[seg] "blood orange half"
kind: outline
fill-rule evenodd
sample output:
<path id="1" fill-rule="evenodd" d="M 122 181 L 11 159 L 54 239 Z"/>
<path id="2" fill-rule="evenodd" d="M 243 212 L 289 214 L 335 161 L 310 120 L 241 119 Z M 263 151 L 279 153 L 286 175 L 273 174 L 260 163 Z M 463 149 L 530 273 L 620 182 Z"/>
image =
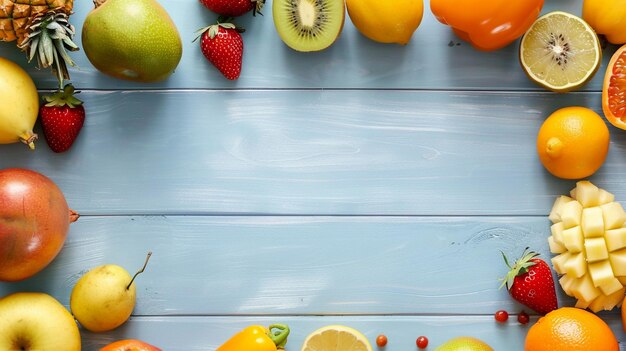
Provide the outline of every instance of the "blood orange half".
<path id="1" fill-rule="evenodd" d="M 626 44 L 615 52 L 611 59 L 607 68 L 603 86 L 602 99 L 602 105 L 605 116 L 610 123 L 619 128 L 626 130 Z"/>

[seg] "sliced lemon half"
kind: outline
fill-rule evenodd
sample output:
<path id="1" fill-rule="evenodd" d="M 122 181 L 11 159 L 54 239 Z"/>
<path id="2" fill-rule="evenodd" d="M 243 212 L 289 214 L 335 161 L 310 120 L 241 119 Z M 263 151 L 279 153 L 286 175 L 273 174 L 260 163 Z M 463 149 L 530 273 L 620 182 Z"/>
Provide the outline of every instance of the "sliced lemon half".
<path id="1" fill-rule="evenodd" d="M 602 57 L 602 51 L 599 39 L 594 30 L 582 19 L 574 15 L 560 11 L 556 11 L 544 15 L 537 19 L 521 39 L 519 54 L 521 65 L 531 80 L 548 89 L 557 92 L 566 92 L 578 89 L 587 83 L 594 75 L 600 66 Z"/>
<path id="2" fill-rule="evenodd" d="M 303 344 L 301 351 L 372 351 L 372 348 L 366 337 L 360 332 L 350 327 L 339 325 L 331 325 L 320 328 L 308 335 Z"/>

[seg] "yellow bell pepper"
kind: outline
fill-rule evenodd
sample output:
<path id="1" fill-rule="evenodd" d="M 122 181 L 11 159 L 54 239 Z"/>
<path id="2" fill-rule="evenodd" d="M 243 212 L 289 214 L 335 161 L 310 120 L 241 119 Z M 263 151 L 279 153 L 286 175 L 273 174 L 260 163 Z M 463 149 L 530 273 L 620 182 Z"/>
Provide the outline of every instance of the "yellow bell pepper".
<path id="1" fill-rule="evenodd" d="M 285 347 L 289 333 L 289 329 L 286 325 L 280 324 L 274 324 L 266 328 L 264 326 L 256 325 L 248 326 L 235 335 L 215 351 L 276 351 Z"/>
<path id="2" fill-rule="evenodd" d="M 476 49 L 488 51 L 499 49 L 508 45 L 524 34 L 538 17 L 543 6 L 544 0 L 430 0 L 430 6 L 432 12 L 439 22 L 449 25 L 460 38 L 471 43 Z"/>
<path id="3" fill-rule="evenodd" d="M 626 0 L 583 0 L 583 19 L 599 34 L 605 35 L 607 41 L 613 44 L 622 44 L 626 43 Z"/>

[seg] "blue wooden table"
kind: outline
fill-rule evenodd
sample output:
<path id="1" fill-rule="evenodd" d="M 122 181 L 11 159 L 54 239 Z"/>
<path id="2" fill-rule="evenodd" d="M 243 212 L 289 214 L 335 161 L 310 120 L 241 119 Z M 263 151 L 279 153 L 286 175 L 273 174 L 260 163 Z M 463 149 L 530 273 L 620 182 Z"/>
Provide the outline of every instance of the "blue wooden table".
<path id="1" fill-rule="evenodd" d="M 95 70 L 82 51 L 71 54 L 80 67 L 69 70 L 89 113 L 79 138 L 70 151 L 55 155 L 41 138 L 34 153 L 21 144 L 0 146 L 0 168 L 21 167 L 44 173 L 61 187 L 71 207 L 83 216 L 71 228 L 66 245 L 55 261 L 35 277 L 19 283 L 0 283 L 0 297 L 15 291 L 44 291 L 68 306 L 72 285 L 89 268 L 113 262 L 133 271 L 142 265 L 146 251 L 154 251 L 148 270 L 137 280 L 138 301 L 131 320 L 115 331 L 98 334 L 82 331 L 83 349 L 91 351 L 120 338 L 140 338 L 169 351 L 213 350 L 246 324 L 287 322 L 292 328 L 287 350 L 298 351 L 309 332 L 328 324 L 344 324 L 361 330 L 373 344 L 378 333 L 389 337 L 388 351 L 415 351 L 415 339 L 422 334 L 430 338 L 429 350 L 455 336 L 468 335 L 483 339 L 498 351 L 522 350 L 527 329 L 512 318 L 505 325 L 494 322 L 493 313 L 502 308 L 513 314 L 525 309 L 497 287 L 506 270 L 499 251 L 517 257 L 528 245 L 548 259 L 549 211 L 555 198 L 573 188 L 576 182 L 557 179 L 543 170 L 535 151 L 536 134 L 543 120 L 557 108 L 574 105 L 587 106 L 600 113 L 603 72 L 615 46 L 605 48 L 603 64 L 595 78 L 579 92 L 556 94 L 537 88 L 524 74 L 517 59 L 518 42 L 495 52 L 478 52 L 435 20 L 426 2 L 424 20 L 407 46 L 378 44 L 360 35 L 347 17 L 342 35 L 327 51 L 298 54 L 284 45 L 275 31 L 269 6 L 264 17 L 244 16 L 239 23 L 246 27 L 243 73 L 238 81 L 227 81 L 203 58 L 193 32 L 213 21 L 216 16 L 192 0 L 161 0 L 184 38 L 183 58 L 176 72 L 166 81 L 147 85 L 112 79 Z M 626 133 L 611 126 L 611 146 L 605 165 L 589 179 L 626 202 Z M 26 68 L 43 94 L 57 85 L 49 71 L 35 69 L 12 43 L 3 43 L 0 53 Z M 581 0 L 547 0 L 542 13 L 557 9 L 581 15 Z M 91 1 L 78 1 L 72 19 L 80 38 L 82 23 L 92 6 Z M 617 311 L 601 314 L 623 342 L 625 338 Z M 561 307 L 575 304 L 558 289 Z"/>

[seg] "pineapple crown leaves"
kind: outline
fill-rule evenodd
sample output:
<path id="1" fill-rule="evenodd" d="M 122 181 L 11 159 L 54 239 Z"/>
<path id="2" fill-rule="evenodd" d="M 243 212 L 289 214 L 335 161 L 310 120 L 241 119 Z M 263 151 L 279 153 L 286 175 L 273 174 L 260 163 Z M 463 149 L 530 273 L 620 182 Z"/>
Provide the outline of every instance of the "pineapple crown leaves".
<path id="1" fill-rule="evenodd" d="M 232 23 L 233 18 L 231 18 L 220 16 L 217 21 L 217 23 L 199 29 L 195 32 L 196 36 L 193 41 L 194 42 L 200 38 L 204 33 L 208 31 L 208 34 L 211 39 L 215 38 L 219 32 L 219 28 L 230 29 L 235 29 L 239 33 L 245 32 L 245 28 L 239 27 Z"/>
<path id="2" fill-rule="evenodd" d="M 499 286 L 501 288 L 506 285 L 507 289 L 511 289 L 515 278 L 520 275 L 527 273 L 529 268 L 535 265 L 536 263 L 530 260 L 540 255 L 537 253 L 532 251 L 528 251 L 528 246 L 524 251 L 520 259 L 515 262 L 513 266 L 511 266 L 505 254 L 501 252 L 506 265 L 509 267 L 509 271 L 506 276 L 506 277 L 501 279 L 503 283 Z"/>
<path id="3" fill-rule="evenodd" d="M 45 106 L 50 107 L 58 107 L 67 106 L 73 108 L 82 104 L 83 102 L 74 96 L 74 93 L 78 94 L 79 92 L 75 92 L 75 89 L 72 84 L 67 84 L 64 88 L 51 95 L 44 96 L 43 98 L 46 102 Z"/>
<path id="4" fill-rule="evenodd" d="M 62 9 L 55 9 L 35 17 L 30 24 L 31 33 L 17 46 L 27 52 L 29 62 L 37 57 L 38 64 L 39 68 L 51 68 L 59 82 L 59 88 L 63 87 L 63 83 L 64 79 L 70 79 L 67 65 L 75 66 L 75 64 L 66 51 L 75 51 L 79 50 L 78 46 L 72 41 L 75 31 L 74 27 L 69 23 L 69 14 Z"/>

